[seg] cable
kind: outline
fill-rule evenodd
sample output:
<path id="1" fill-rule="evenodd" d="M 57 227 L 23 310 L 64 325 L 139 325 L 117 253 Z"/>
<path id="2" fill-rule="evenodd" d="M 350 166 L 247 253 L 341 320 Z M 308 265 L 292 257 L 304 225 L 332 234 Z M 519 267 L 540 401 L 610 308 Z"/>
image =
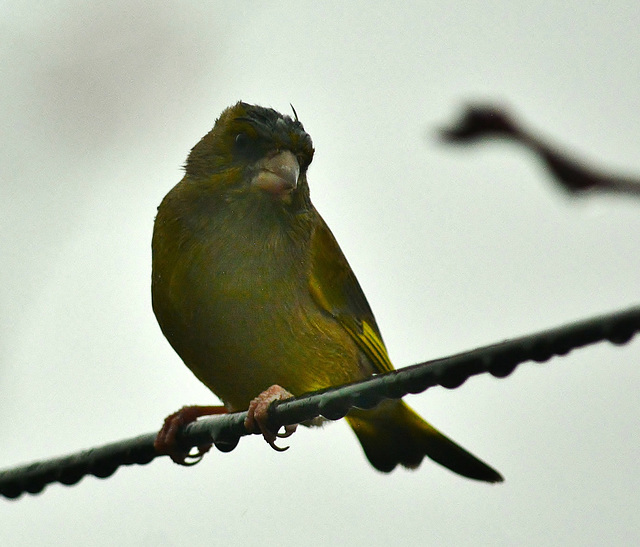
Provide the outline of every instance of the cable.
<path id="1" fill-rule="evenodd" d="M 640 306 L 628 310 L 604 315 L 440 359 L 419 364 L 376 376 L 363 381 L 274 403 L 270 410 L 270 425 L 275 428 L 288 424 L 299 423 L 321 416 L 331 420 L 341 419 L 353 407 L 367 409 L 373 407 L 385 398 L 400 398 L 409 393 L 418 393 L 437 385 L 452 389 L 458 387 L 472 376 L 488 372 L 496 377 L 506 377 L 520 364 L 527 361 L 543 362 L 556 355 L 564 355 L 574 349 L 603 341 L 625 345 L 640 329 Z M 111 475 L 122 465 L 146 464 L 158 456 L 153 447 L 155 432 L 73 454 L 0 471 L 0 494 L 12 500 L 24 493 L 39 494 L 49 483 L 75 484 L 88 474 L 104 479 Z M 203 418 L 187 426 L 180 436 L 180 443 L 186 448 L 212 443 L 220 450 L 227 452 L 233 450 L 242 436 L 249 434 L 244 428 L 245 412 Z"/>

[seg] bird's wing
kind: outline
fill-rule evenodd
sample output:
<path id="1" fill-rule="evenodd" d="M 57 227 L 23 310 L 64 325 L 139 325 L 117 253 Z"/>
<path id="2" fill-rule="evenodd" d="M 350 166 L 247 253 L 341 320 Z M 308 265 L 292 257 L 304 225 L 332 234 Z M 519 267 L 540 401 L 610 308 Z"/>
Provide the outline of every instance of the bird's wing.
<path id="1" fill-rule="evenodd" d="M 388 372 L 394 369 L 389 357 L 371 309 L 357 279 L 329 228 L 324 221 L 320 218 L 311 240 L 311 266 L 309 280 L 310 292 L 319 306 L 333 316 L 351 336 L 359 348 L 367 357 L 374 367 L 376 373 Z"/>

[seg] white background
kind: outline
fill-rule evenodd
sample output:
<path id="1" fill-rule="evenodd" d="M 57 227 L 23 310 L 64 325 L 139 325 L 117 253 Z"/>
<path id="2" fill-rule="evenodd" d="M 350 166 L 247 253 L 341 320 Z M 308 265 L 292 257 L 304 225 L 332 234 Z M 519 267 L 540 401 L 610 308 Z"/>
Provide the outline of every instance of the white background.
<path id="1" fill-rule="evenodd" d="M 240 99 L 287 111 L 291 102 L 314 140 L 316 154 L 309 176 L 313 200 L 338 238 L 372 305 L 394 363 L 403 366 L 640 303 L 640 200 L 595 196 L 572 200 L 551 185 L 542 165 L 520 147 L 500 142 L 465 148 L 448 147 L 435 140 L 435 129 L 454 120 L 465 101 L 497 99 L 511 106 L 532 128 L 614 171 L 640 174 L 640 45 L 637 2 L 549 2 L 490 2 L 281 2 L 180 2 L 165 6 L 134 2 L 14 2 L 0 6 L 0 137 L 0 364 L 1 468 L 58 455 L 158 429 L 165 415 L 185 404 L 214 404 L 215 398 L 193 377 L 161 335 L 150 306 L 150 241 L 156 205 L 180 177 L 186 155 L 225 107 Z M 503 472 L 507 482 L 494 486 L 467 481 L 426 460 L 418 471 L 374 472 L 344 422 L 296 434 L 287 453 L 275 453 L 258 437 L 243 440 L 232 454 L 212 453 L 195 468 L 180 468 L 163 458 L 147 466 L 122 469 L 106 481 L 89 477 L 71 488 L 52 484 L 43 494 L 0 503 L 0 539 L 4 545 L 490 545 L 629 545 L 640 541 L 640 479 L 637 442 L 640 341 L 619 348 L 602 344 L 543 364 L 524 364 L 509 378 L 475 377 L 457 390 L 433 389 L 408 401 L 439 428 Z"/>

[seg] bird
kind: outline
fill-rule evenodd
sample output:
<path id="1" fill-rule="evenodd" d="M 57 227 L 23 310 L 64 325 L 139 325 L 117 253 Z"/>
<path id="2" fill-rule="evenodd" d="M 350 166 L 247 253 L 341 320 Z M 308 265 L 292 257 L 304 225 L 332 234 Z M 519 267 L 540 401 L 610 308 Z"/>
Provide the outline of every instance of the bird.
<path id="1" fill-rule="evenodd" d="M 312 141 L 292 106 L 294 118 L 269 108 L 239 101 L 222 112 L 211 130 L 189 151 L 182 180 L 168 192 L 157 209 L 152 240 L 152 306 L 163 334 L 193 374 L 222 401 L 224 406 L 185 407 L 167 418 L 155 441 L 156 450 L 187 466 L 188 455 L 176 449 L 176 435 L 181 426 L 203 415 L 250 409 L 245 425 L 250 431 L 259 432 L 276 449 L 275 438 L 293 433 L 293 427 L 278 435 L 265 425 L 270 402 L 364 379 L 394 369 L 370 306 L 354 273 L 329 227 L 311 202 L 307 174 L 315 152 Z M 504 480 L 498 472 L 428 424 L 402 400 L 385 400 L 373 409 L 351 409 L 346 417 L 373 468 L 388 473 L 398 465 L 414 470 L 426 456 L 463 477 L 493 483 Z M 198 461 L 209 447 L 199 447 Z"/>

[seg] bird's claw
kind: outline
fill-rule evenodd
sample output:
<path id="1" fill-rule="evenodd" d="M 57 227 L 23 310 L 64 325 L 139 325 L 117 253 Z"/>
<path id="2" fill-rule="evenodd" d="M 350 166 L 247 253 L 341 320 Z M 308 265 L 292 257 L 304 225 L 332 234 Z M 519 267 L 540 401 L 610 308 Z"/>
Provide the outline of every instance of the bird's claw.
<path id="1" fill-rule="evenodd" d="M 294 434 L 297 429 L 297 424 L 288 424 L 284 426 L 284 432 L 280 433 L 277 433 L 277 437 L 280 438 L 287 438 Z"/>
<path id="2" fill-rule="evenodd" d="M 286 438 L 291 436 L 297 429 L 297 424 L 293 424 L 285 425 L 282 433 L 272 431 L 267 424 L 268 420 L 268 411 L 271 404 L 275 401 L 287 399 L 294 396 L 279 385 L 273 385 L 251 401 L 244 424 L 247 430 L 254 433 L 261 433 L 265 441 L 275 450 L 279 452 L 286 451 L 289 447 L 279 447 L 275 443 L 278 438 Z"/>
<path id="3" fill-rule="evenodd" d="M 197 452 L 192 452 L 192 449 L 185 451 L 179 448 L 177 438 L 181 429 L 201 416 L 226 413 L 226 408 L 217 406 L 186 406 L 166 418 L 163 425 L 154 442 L 154 448 L 158 454 L 169 455 L 172 461 L 180 465 L 187 466 L 192 466 L 200 462 L 205 454 L 210 450 L 212 444 L 204 444 L 196 447 Z"/>
<path id="4" fill-rule="evenodd" d="M 198 464 L 202 460 L 204 456 L 211 448 L 213 444 L 209 444 L 205 445 L 200 445 L 196 447 L 197 452 L 180 453 L 176 451 L 168 454 L 173 461 L 178 464 L 184 466 L 192 466 Z"/>

